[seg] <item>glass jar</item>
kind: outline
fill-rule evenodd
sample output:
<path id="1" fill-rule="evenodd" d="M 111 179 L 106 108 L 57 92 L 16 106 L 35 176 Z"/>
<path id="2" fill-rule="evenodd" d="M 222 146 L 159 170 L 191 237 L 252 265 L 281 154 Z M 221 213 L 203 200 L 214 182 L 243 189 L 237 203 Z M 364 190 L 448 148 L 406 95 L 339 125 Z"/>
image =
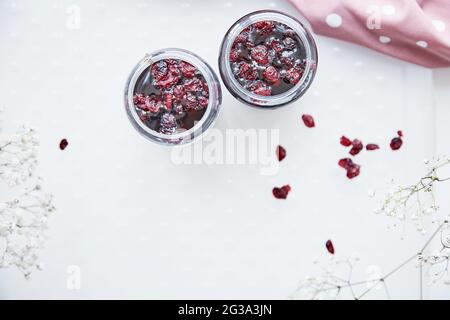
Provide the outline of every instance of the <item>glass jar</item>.
<path id="1" fill-rule="evenodd" d="M 251 13 L 243 17 L 233 24 L 224 37 L 220 50 L 219 61 L 220 74 L 225 85 L 232 95 L 246 104 L 257 107 L 272 108 L 281 106 L 297 100 L 306 92 L 313 80 L 317 69 L 318 57 L 316 45 L 311 33 L 307 27 L 308 23 L 304 17 L 299 19 L 277 11 L 263 10 Z"/>
<path id="2" fill-rule="evenodd" d="M 124 99 L 126 111 L 130 121 L 137 131 L 150 140 L 165 145 L 177 145 L 187 143 L 202 135 L 207 129 L 213 125 L 218 114 L 222 98 L 220 84 L 216 75 L 210 66 L 203 60 L 193 53 L 186 50 L 173 48 L 159 50 L 145 56 L 132 71 L 126 83 Z"/>

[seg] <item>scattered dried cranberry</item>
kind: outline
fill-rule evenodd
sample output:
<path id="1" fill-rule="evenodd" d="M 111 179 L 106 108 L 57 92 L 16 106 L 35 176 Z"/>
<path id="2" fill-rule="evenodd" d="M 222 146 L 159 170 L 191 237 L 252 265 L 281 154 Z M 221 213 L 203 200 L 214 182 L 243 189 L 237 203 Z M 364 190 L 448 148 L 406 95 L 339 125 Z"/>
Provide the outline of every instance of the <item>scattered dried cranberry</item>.
<path id="1" fill-rule="evenodd" d="M 331 240 L 328 240 L 326 243 L 326 248 L 329 253 L 334 255 L 335 251 L 334 246 Z"/>
<path id="2" fill-rule="evenodd" d="M 69 144 L 67 138 L 66 140 L 65 138 L 61 140 L 59 144 L 59 146 L 60 150 L 64 150 L 68 145 Z"/>
<path id="3" fill-rule="evenodd" d="M 315 123 L 314 119 L 311 115 L 305 114 L 303 116 L 302 114 L 302 119 L 306 127 L 307 126 L 309 128 L 315 127 Z"/>
<path id="4" fill-rule="evenodd" d="M 403 137 L 403 133 L 402 130 L 398 130 L 397 133 L 399 137 Z"/>
<path id="5" fill-rule="evenodd" d="M 285 185 L 280 188 L 274 187 L 276 188 L 273 188 L 272 192 L 275 198 L 280 199 L 286 199 L 288 194 L 291 190 L 291 188 L 289 185 Z"/>
<path id="6" fill-rule="evenodd" d="M 338 161 L 338 165 L 343 168 L 346 169 L 347 173 L 348 174 L 346 174 L 349 179 L 351 179 L 359 175 L 360 173 L 360 165 L 357 164 L 352 161 L 352 159 L 348 158 L 343 158 Z"/>
<path id="7" fill-rule="evenodd" d="M 348 147 L 352 145 L 352 141 L 348 138 L 344 136 L 341 136 L 340 140 L 340 144 L 346 147 Z"/>
<path id="8" fill-rule="evenodd" d="M 366 150 L 370 151 L 379 149 L 379 146 L 380 145 L 371 143 L 366 145 Z"/>
<path id="9" fill-rule="evenodd" d="M 396 150 L 400 149 L 403 143 L 402 139 L 400 137 L 396 137 L 392 139 L 390 143 L 390 146 L 392 150 Z"/>
<path id="10" fill-rule="evenodd" d="M 352 142 L 352 147 L 350 151 L 348 152 L 353 156 L 358 154 L 364 147 L 362 143 L 359 139 L 354 139 Z"/>
<path id="11" fill-rule="evenodd" d="M 280 145 L 279 145 L 276 150 L 277 157 L 279 161 L 282 161 L 286 156 L 286 152 L 285 148 L 284 148 Z"/>

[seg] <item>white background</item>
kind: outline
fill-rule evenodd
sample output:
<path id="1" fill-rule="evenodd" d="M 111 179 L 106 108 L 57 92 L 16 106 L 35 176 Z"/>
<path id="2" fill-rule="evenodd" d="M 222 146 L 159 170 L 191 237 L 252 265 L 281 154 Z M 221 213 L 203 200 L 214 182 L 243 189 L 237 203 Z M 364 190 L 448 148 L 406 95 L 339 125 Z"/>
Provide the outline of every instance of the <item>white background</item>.
<path id="1" fill-rule="evenodd" d="M 401 229 L 387 230 L 391 222 L 387 217 L 374 215 L 371 210 L 380 203 L 367 197 L 367 190 L 385 185 L 393 177 L 404 183 L 414 183 L 423 173 L 423 159 L 449 152 L 448 134 L 450 70 L 433 71 L 397 60 L 354 45 L 323 37 L 317 37 L 320 63 L 316 81 L 304 98 L 282 109 L 274 111 L 255 110 L 236 101 L 223 87 L 223 105 L 215 128 L 279 128 L 281 143 L 288 151 L 277 175 L 264 177 L 255 166 L 173 165 L 169 148 L 153 144 L 138 135 L 127 120 L 123 107 L 124 85 L 130 71 L 146 52 L 166 47 L 180 47 L 193 51 L 208 61 L 216 72 L 219 45 L 227 29 L 236 19 L 253 10 L 272 8 L 295 14 L 294 8 L 285 1 L 116 1 L 2 1 L 0 6 L 0 105 L 6 108 L 7 125 L 13 127 L 26 123 L 38 128 L 41 144 L 39 172 L 45 179 L 45 187 L 54 194 L 58 210 L 51 220 L 48 243 L 42 253 L 45 269 L 26 281 L 17 270 L 0 270 L 0 298 L 176 298 L 187 299 L 208 298 L 285 299 L 305 276 L 320 273 L 320 267 L 311 263 L 314 258 L 326 262 L 328 255 L 324 247 L 326 240 L 332 239 L 339 257 L 356 253 L 362 258 L 354 279 L 365 279 L 367 268 L 374 265 L 386 272 L 416 251 L 426 238 L 409 228 L 404 234 Z M 362 165 L 361 176 L 350 181 L 335 163 L 348 152 L 337 141 L 342 134 L 381 144 L 382 149 L 373 153 L 365 152 L 355 160 Z M 392 298 L 418 299 L 418 271 L 412 263 L 389 282 Z M 81 290 L 67 289 L 68 266 L 79 266 L 81 273 Z M 387 145 L 399 128 L 405 132 L 405 146 L 398 152 L 391 152 Z M 81 10 L 80 29 L 67 28 L 68 9 L 72 4 Z M 425 298 L 450 298 L 449 286 L 426 287 Z M 272 187 L 290 184 L 293 189 L 286 201 L 275 200 L 271 194 Z M 317 125 L 315 129 L 306 129 L 299 120 L 302 113 L 314 114 Z M 68 138 L 70 145 L 63 153 L 57 148 L 61 138 Z M 448 196 L 441 190 L 440 205 L 448 211 Z M 384 298 L 383 290 L 375 290 L 368 298 Z"/>

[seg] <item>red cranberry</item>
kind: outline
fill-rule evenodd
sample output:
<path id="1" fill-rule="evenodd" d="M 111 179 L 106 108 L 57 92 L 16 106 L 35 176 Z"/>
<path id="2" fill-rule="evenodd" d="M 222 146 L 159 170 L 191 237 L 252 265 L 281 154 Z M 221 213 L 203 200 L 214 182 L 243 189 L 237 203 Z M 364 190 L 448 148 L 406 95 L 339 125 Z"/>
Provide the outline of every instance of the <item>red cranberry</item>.
<path id="1" fill-rule="evenodd" d="M 182 85 L 178 85 L 173 89 L 173 94 L 174 96 L 177 100 L 181 100 L 183 97 L 185 93 L 184 86 Z"/>
<path id="2" fill-rule="evenodd" d="M 292 50 L 293 49 L 296 47 L 296 41 L 290 37 L 286 37 L 283 41 L 283 43 L 286 49 Z"/>
<path id="3" fill-rule="evenodd" d="M 353 165 L 353 161 L 349 158 L 344 158 L 339 160 L 338 165 L 347 170 L 351 166 Z"/>
<path id="4" fill-rule="evenodd" d="M 256 62 L 261 65 L 265 65 L 268 64 L 268 51 L 266 46 L 262 45 L 259 45 L 251 49 L 251 56 L 255 62 L 256 60 Z"/>
<path id="5" fill-rule="evenodd" d="M 164 93 L 164 103 L 166 110 L 171 110 L 172 108 L 172 95 L 170 93 L 166 93 L 165 95 Z"/>
<path id="6" fill-rule="evenodd" d="M 349 152 L 352 156 L 359 154 L 362 149 L 363 149 L 363 145 L 361 141 L 357 139 L 354 139 L 352 142 L 352 146 L 353 146 Z"/>
<path id="7" fill-rule="evenodd" d="M 289 83 L 293 84 L 297 84 L 301 78 L 302 74 L 303 73 L 295 68 L 292 68 L 287 71 L 286 78 L 285 78 Z"/>
<path id="8" fill-rule="evenodd" d="M 284 48 L 284 47 L 278 39 L 271 39 L 269 43 L 270 48 L 272 48 L 276 53 L 280 53 Z"/>
<path id="9" fill-rule="evenodd" d="M 263 73 L 264 78 L 270 83 L 274 84 L 275 83 L 279 81 L 279 76 L 278 72 L 276 68 L 272 66 L 269 66 Z"/>
<path id="10" fill-rule="evenodd" d="M 255 69 L 247 63 L 246 62 L 242 62 L 240 65 L 239 70 L 239 74 L 238 72 L 239 77 L 243 78 L 247 80 L 255 80 L 257 77 L 257 73 L 256 69 Z"/>
<path id="11" fill-rule="evenodd" d="M 177 84 L 180 79 L 180 77 L 171 73 L 170 73 L 164 78 L 156 81 L 156 85 L 163 88 L 167 88 L 166 89 Z"/>
<path id="12" fill-rule="evenodd" d="M 341 136 L 340 140 L 340 144 L 346 147 L 348 147 L 352 145 L 352 141 L 348 138 L 344 136 Z"/>
<path id="13" fill-rule="evenodd" d="M 403 133 L 402 130 L 398 130 L 397 133 L 399 137 L 403 137 Z"/>
<path id="14" fill-rule="evenodd" d="M 198 101 L 196 96 L 190 92 L 188 92 L 185 96 L 185 104 L 188 110 L 196 110 L 198 105 Z"/>
<path id="15" fill-rule="evenodd" d="M 155 63 L 151 66 L 151 73 L 154 78 L 158 81 L 166 77 L 168 72 L 168 68 L 167 64 L 165 60 L 162 60 Z"/>
<path id="16" fill-rule="evenodd" d="M 161 118 L 160 124 L 161 128 L 160 127 L 160 132 L 164 134 L 172 134 L 176 132 L 177 125 L 175 116 L 169 113 L 165 113 Z"/>
<path id="17" fill-rule="evenodd" d="M 286 199 L 288 195 L 288 194 L 291 190 L 291 188 L 289 185 L 285 185 L 280 188 L 276 188 L 278 187 L 273 188 L 272 192 L 275 198 L 280 199 Z"/>
<path id="18" fill-rule="evenodd" d="M 277 157 L 279 161 L 282 161 L 286 156 L 286 152 L 285 148 L 284 148 L 280 145 L 279 145 L 276 150 Z"/>
<path id="19" fill-rule="evenodd" d="M 207 98 L 203 96 L 199 96 L 197 99 L 200 106 L 203 107 L 207 107 L 209 102 L 208 98 Z"/>
<path id="20" fill-rule="evenodd" d="M 269 96 L 271 95 L 271 91 L 270 87 L 266 86 L 266 84 L 264 84 L 264 82 L 258 80 L 258 81 L 253 82 L 249 87 L 250 91 L 257 95 L 265 96 Z"/>
<path id="21" fill-rule="evenodd" d="M 197 78 L 193 78 L 186 81 L 183 86 L 185 92 L 198 92 L 203 90 L 203 85 L 202 81 Z"/>
<path id="22" fill-rule="evenodd" d="M 274 26 L 273 22 L 269 21 L 260 21 L 253 24 L 253 26 L 262 34 L 270 34 L 272 31 L 274 27 Z"/>
<path id="23" fill-rule="evenodd" d="M 160 109 L 163 105 L 161 101 L 160 101 L 156 98 L 147 96 L 145 100 L 145 103 L 143 107 L 138 107 L 145 111 L 155 113 L 159 112 Z"/>
<path id="24" fill-rule="evenodd" d="M 344 158 L 339 160 L 338 165 L 343 168 L 346 169 L 347 173 L 348 174 L 346 174 L 349 179 L 351 179 L 359 175 L 360 173 L 360 165 L 356 164 L 349 158 Z"/>
<path id="25" fill-rule="evenodd" d="M 370 151 L 379 149 L 379 145 L 377 144 L 370 143 L 372 144 L 367 144 L 366 146 L 366 150 Z"/>
<path id="26" fill-rule="evenodd" d="M 315 127 L 315 123 L 314 119 L 311 115 L 305 114 L 303 116 L 302 114 L 302 119 L 306 127 L 307 126 L 309 128 Z"/>
<path id="27" fill-rule="evenodd" d="M 133 102 L 135 106 L 140 108 L 145 105 L 146 97 L 142 94 L 135 94 L 133 97 Z"/>
<path id="28" fill-rule="evenodd" d="M 237 49 L 231 49 L 229 58 L 231 62 L 237 62 L 239 59 L 240 55 Z"/>
<path id="29" fill-rule="evenodd" d="M 396 150 L 400 149 L 403 143 L 402 139 L 400 137 L 396 137 L 392 139 L 390 143 L 390 146 L 392 150 Z"/>
<path id="30" fill-rule="evenodd" d="M 180 61 L 180 64 L 179 64 L 181 72 L 185 78 L 193 78 L 197 69 L 192 65 L 191 64 L 184 61 Z"/>
<path id="31" fill-rule="evenodd" d="M 328 240 L 326 243 L 326 248 L 329 253 L 334 255 L 335 251 L 334 246 L 331 240 Z"/>
<path id="32" fill-rule="evenodd" d="M 353 163 L 347 170 L 347 174 L 346 174 L 349 179 L 351 179 L 359 175 L 360 173 L 360 165 Z"/>
<path id="33" fill-rule="evenodd" d="M 68 145 L 69 144 L 67 138 L 66 140 L 65 138 L 61 140 L 59 144 L 59 146 L 60 150 L 64 150 Z"/>

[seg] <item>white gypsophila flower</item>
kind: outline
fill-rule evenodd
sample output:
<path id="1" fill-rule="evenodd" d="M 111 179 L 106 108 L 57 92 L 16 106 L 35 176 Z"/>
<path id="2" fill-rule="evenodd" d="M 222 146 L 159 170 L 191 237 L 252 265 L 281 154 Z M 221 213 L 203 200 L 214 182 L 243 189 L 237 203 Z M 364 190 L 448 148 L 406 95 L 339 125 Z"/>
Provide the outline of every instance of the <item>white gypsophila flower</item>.
<path id="1" fill-rule="evenodd" d="M 34 175 L 37 163 L 38 140 L 34 129 L 24 127 L 17 133 L 9 136 L 0 131 L 0 179 L 7 183 L 17 195 L 11 199 L 0 199 L 0 268 L 17 267 L 27 279 L 33 270 L 41 269 L 42 265 L 39 261 L 39 253 L 46 239 L 46 231 L 48 227 L 48 217 L 55 209 L 53 202 L 53 197 L 42 189 L 42 180 Z"/>
<path id="2" fill-rule="evenodd" d="M 424 161 L 427 167 L 426 173 L 414 184 L 405 186 L 396 185 L 393 179 L 391 181 L 391 186 L 387 189 L 381 202 L 381 206 L 372 211 L 377 214 L 382 213 L 389 217 L 396 219 L 404 224 L 411 220 L 416 227 L 418 232 L 425 233 L 424 222 L 425 218 L 432 219 L 439 210 L 439 206 L 436 203 L 435 194 L 435 190 L 438 184 L 450 180 L 450 177 L 444 176 L 443 171 L 445 167 L 450 167 L 450 157 L 439 157 L 434 159 Z M 375 195 L 375 193 L 370 193 L 370 195 Z"/>

